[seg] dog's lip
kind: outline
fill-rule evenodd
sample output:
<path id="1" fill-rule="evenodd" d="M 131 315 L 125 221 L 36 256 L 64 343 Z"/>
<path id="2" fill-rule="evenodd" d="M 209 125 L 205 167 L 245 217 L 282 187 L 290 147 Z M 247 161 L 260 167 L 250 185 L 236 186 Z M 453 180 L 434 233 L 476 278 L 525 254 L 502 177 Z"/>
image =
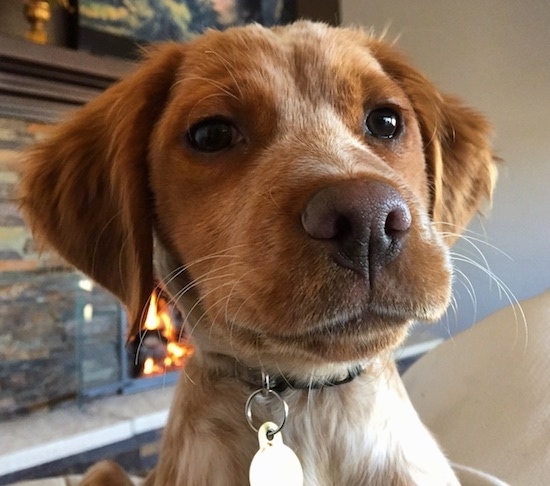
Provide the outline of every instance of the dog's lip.
<path id="1" fill-rule="evenodd" d="M 310 325 L 302 326 L 295 331 L 281 332 L 277 332 L 272 330 L 260 329 L 256 326 L 249 326 L 243 323 L 235 322 L 231 325 L 267 338 L 283 341 L 305 339 L 313 337 L 334 339 L 336 337 L 346 335 L 356 335 L 371 332 L 375 329 L 379 330 L 385 327 L 394 328 L 407 325 L 414 320 L 414 317 L 401 314 L 381 313 L 369 311 L 363 311 L 351 313 L 341 313 L 334 316 L 321 319 Z"/>
<path id="2" fill-rule="evenodd" d="M 332 337 L 343 334 L 354 334 L 371 331 L 375 328 L 379 328 L 382 326 L 387 326 L 392 327 L 405 324 L 411 320 L 401 315 L 392 315 L 388 314 L 384 315 L 370 311 L 346 315 L 340 315 L 328 320 L 320 322 L 306 330 L 300 333 L 294 335 L 295 337 L 316 335 L 321 336 L 325 335 Z"/>

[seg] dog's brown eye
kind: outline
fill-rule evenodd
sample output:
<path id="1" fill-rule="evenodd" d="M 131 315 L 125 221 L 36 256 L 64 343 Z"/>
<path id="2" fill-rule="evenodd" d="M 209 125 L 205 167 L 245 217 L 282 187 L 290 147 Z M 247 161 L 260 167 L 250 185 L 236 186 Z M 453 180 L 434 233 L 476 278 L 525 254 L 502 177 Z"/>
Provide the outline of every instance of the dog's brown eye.
<path id="1" fill-rule="evenodd" d="M 388 108 L 379 108 L 371 111 L 367 116 L 365 122 L 365 126 L 367 133 L 377 138 L 390 139 L 396 136 L 400 129 L 401 120 L 399 114 L 394 109 Z"/>
<path id="2" fill-rule="evenodd" d="M 214 152 L 221 151 L 230 147 L 237 143 L 240 139 L 240 135 L 232 123 L 226 120 L 218 118 L 212 118 L 200 122 L 190 128 L 187 133 L 188 139 L 192 147 L 200 151 L 207 152 Z"/>

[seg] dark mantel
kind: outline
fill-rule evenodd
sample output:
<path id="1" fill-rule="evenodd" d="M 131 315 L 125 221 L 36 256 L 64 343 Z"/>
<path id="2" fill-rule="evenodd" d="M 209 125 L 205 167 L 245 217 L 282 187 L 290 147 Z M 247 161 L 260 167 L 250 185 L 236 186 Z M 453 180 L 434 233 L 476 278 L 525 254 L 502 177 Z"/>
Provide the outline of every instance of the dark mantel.
<path id="1" fill-rule="evenodd" d="M 86 52 L 73 50 L 61 47 L 37 45 L 23 39 L 9 37 L 0 35 L 0 116 L 11 117 L 49 123 L 56 121 L 68 111 L 89 101 L 118 79 L 133 70 L 135 65 L 128 61 L 112 57 L 92 55 Z"/>

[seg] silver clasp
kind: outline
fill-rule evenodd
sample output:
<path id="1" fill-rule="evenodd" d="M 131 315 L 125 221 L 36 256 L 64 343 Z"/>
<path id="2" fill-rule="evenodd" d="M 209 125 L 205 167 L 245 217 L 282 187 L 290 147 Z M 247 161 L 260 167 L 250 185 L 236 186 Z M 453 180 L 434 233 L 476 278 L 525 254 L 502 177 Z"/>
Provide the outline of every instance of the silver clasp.
<path id="1" fill-rule="evenodd" d="M 255 391 L 248 397 L 245 407 L 245 412 L 248 423 L 254 431 L 258 432 L 259 430 L 254 424 L 252 412 L 252 406 L 254 401 L 258 398 L 260 394 L 267 399 L 272 396 L 276 398 L 283 408 L 283 417 L 281 423 L 277 426 L 275 430 L 269 430 L 267 435 L 270 441 L 277 433 L 281 431 L 285 424 L 288 417 L 289 409 L 288 405 L 279 393 L 271 389 L 269 373 L 262 371 L 262 388 Z"/>

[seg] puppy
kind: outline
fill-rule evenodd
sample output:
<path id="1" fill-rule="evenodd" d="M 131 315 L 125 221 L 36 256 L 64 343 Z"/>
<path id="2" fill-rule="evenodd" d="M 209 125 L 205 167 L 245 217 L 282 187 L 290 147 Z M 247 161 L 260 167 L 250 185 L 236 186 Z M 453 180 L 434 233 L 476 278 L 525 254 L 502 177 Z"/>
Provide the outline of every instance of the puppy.
<path id="1" fill-rule="evenodd" d="M 485 118 L 440 92 L 390 45 L 362 30 L 333 28 L 317 23 L 301 22 L 269 30 L 255 25 L 220 32 L 212 31 L 186 44 L 166 44 L 152 50 L 137 71 L 83 108 L 28 154 L 22 185 L 22 208 L 37 238 L 56 249 L 66 259 L 116 295 L 125 304 L 134 336 L 157 278 L 185 316 L 185 330 L 196 349 L 180 380 L 164 436 L 159 463 L 145 483 L 158 486 L 247 485 L 249 465 L 258 447 L 258 436 L 248 425 L 244 410 L 247 399 L 258 388 L 269 386 L 288 404 L 289 414 L 281 434 L 302 462 L 305 486 L 450 485 L 459 484 L 448 462 L 412 407 L 391 359 L 391 352 L 403 341 L 412 322 L 438 320 L 449 304 L 452 275 L 449 246 L 492 191 L 496 172 Z M 252 417 L 257 426 L 267 419 L 280 424 L 282 409 L 275 399 L 257 404 Z M 88 484 L 109 484 L 101 478 L 112 466 L 105 462 Z"/>

